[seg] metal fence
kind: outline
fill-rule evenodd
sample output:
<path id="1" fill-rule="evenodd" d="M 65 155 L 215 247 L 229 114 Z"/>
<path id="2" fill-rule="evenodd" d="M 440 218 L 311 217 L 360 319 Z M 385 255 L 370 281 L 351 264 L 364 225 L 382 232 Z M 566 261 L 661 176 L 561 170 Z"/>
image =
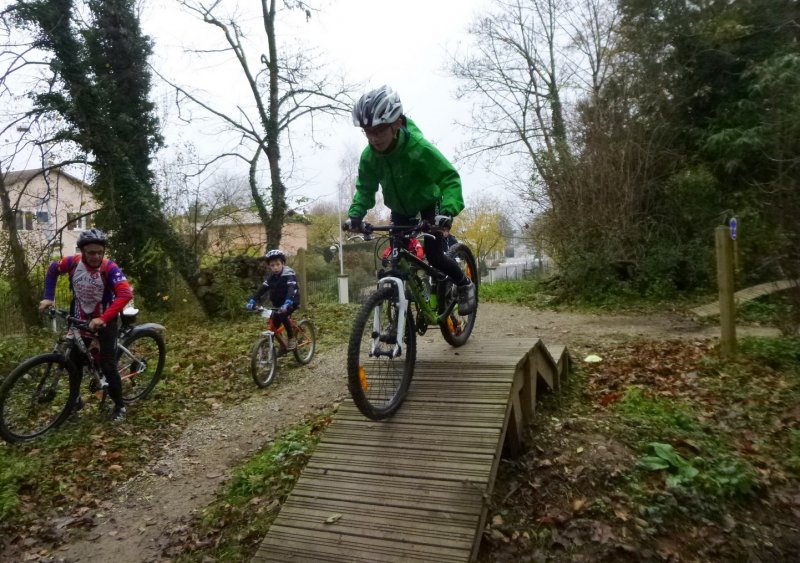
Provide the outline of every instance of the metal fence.
<path id="1" fill-rule="evenodd" d="M 338 287 L 338 277 L 334 276 L 322 280 L 308 281 L 305 291 L 301 288 L 301 296 L 304 292 L 308 303 L 338 303 L 339 298 Z M 376 280 L 364 277 L 360 278 L 348 277 L 348 297 L 350 303 L 362 303 L 367 296 L 372 293 L 376 286 Z"/>
<path id="2" fill-rule="evenodd" d="M 546 276 L 551 273 L 551 262 L 547 259 L 532 258 L 512 263 L 502 263 L 493 268 L 489 268 L 489 273 L 481 278 L 481 283 L 493 283 L 497 281 L 508 280 L 516 280 L 526 278 Z"/>

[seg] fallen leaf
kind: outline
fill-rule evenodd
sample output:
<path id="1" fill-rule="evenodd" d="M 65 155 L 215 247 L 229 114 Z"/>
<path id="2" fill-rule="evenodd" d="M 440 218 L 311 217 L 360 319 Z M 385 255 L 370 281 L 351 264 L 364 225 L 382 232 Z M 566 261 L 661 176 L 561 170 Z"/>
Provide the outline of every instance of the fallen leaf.
<path id="1" fill-rule="evenodd" d="M 578 512 L 583 509 L 586 503 L 586 498 L 581 498 L 583 499 L 577 499 L 573 501 L 572 508 L 574 512 Z"/>
<path id="2" fill-rule="evenodd" d="M 325 521 L 326 524 L 334 523 L 341 519 L 343 514 L 337 513 L 329 516 Z"/>
<path id="3" fill-rule="evenodd" d="M 108 467 L 109 471 L 116 472 L 122 471 L 123 469 L 123 467 L 121 465 L 115 464 Z"/>

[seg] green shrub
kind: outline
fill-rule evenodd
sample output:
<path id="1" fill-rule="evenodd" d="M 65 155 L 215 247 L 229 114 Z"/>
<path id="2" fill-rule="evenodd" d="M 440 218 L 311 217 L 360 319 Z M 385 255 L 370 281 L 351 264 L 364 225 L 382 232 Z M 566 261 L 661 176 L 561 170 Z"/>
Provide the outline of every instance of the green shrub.
<path id="1" fill-rule="evenodd" d="M 778 370 L 796 368 L 800 367 L 800 337 L 745 337 L 740 340 L 740 350 L 744 355 L 765 365 Z"/>
<path id="2" fill-rule="evenodd" d="M 39 466 L 35 459 L 19 459 L 10 452 L 5 452 L 0 457 L 0 522 L 5 521 L 19 510 L 20 501 L 20 488 L 23 483 L 34 476 L 38 471 Z"/>

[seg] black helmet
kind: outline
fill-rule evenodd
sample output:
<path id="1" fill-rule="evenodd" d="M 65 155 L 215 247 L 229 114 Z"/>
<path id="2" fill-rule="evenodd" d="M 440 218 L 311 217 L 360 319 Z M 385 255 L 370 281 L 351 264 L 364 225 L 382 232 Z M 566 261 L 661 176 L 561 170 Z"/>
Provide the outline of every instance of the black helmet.
<path id="1" fill-rule="evenodd" d="M 390 124 L 395 122 L 403 113 L 403 108 L 398 94 L 391 88 L 385 85 L 363 95 L 354 106 L 352 114 L 354 126 L 368 128 L 383 124 Z"/>
<path id="2" fill-rule="evenodd" d="M 286 256 L 281 250 L 277 249 L 273 249 L 266 252 L 265 256 L 268 261 L 275 258 L 280 259 L 284 263 L 286 263 Z"/>
<path id="3" fill-rule="evenodd" d="M 79 236 L 77 242 L 78 249 L 83 249 L 84 246 L 88 244 L 98 244 L 105 247 L 107 244 L 107 237 L 101 230 L 94 228 L 82 231 Z"/>

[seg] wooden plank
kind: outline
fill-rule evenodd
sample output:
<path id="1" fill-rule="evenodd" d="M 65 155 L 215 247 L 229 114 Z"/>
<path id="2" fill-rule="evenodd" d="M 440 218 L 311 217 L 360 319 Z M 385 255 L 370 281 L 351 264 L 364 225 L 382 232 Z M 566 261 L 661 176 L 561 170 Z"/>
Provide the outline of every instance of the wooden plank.
<path id="1" fill-rule="evenodd" d="M 461 429 L 450 427 L 433 427 L 420 424 L 398 425 L 385 425 L 356 421 L 340 420 L 329 428 L 325 435 L 324 442 L 346 444 L 351 443 L 380 445 L 391 443 L 400 448 L 428 449 L 436 451 L 492 451 L 499 437 L 500 429 Z"/>
<path id="2" fill-rule="evenodd" d="M 282 510 L 275 524 L 288 527 L 301 528 L 310 532 L 323 531 L 366 537 L 407 540 L 417 544 L 463 549 L 471 547 L 477 525 L 478 514 L 467 515 L 437 510 L 389 507 L 371 504 L 302 498 L 297 498 Z"/>
<path id="3" fill-rule="evenodd" d="M 295 496 L 308 497 L 314 499 L 326 499 L 348 501 L 356 499 L 365 502 L 374 502 L 377 498 L 383 506 L 394 506 L 402 508 L 416 508 L 434 510 L 447 507 L 449 512 L 469 514 L 474 513 L 480 509 L 484 487 L 479 484 L 463 481 L 451 481 L 395 476 L 391 479 L 391 487 L 387 487 L 387 481 L 385 477 L 308 466 L 292 491 L 290 500 Z"/>
<path id="4" fill-rule="evenodd" d="M 498 341 L 473 341 L 456 350 L 438 341 L 420 349 L 411 389 L 401 409 L 386 421 L 366 420 L 350 400 L 344 402 L 258 551 L 254 561 L 363 562 L 464 562 L 476 556 L 488 512 L 485 501 L 492 492 L 504 440 L 510 429 L 520 441 L 525 425 L 519 394 L 524 391 L 528 402 L 534 402 L 535 385 L 524 386 L 537 362 L 536 355 L 555 372 L 558 367 L 568 368 L 565 348 L 546 349 L 540 342 L 505 339 Z M 518 380 L 512 393 L 512 382 L 516 372 Z"/>
<path id="5" fill-rule="evenodd" d="M 268 562 L 307 562 L 311 563 L 334 562 L 351 563 L 355 562 L 378 563 L 393 563 L 401 561 L 412 563 L 428 563 L 432 561 L 444 563 L 463 563 L 469 555 L 465 550 L 416 544 L 399 540 L 386 540 L 346 535 L 334 532 L 318 531 L 313 536 L 296 529 L 277 525 L 273 525 L 253 560 Z"/>
<path id="6" fill-rule="evenodd" d="M 745 302 L 767 294 L 795 287 L 800 284 L 800 280 L 787 280 L 772 282 L 768 282 L 738 291 L 734 294 L 734 298 L 737 303 Z M 716 315 L 720 313 L 719 300 L 712 303 L 694 308 L 690 311 L 693 315 L 701 317 Z"/>
<path id="7" fill-rule="evenodd" d="M 481 405 L 475 404 L 463 405 L 438 402 L 418 402 L 410 398 L 403 405 L 391 418 L 378 422 L 389 425 L 400 424 L 418 424 L 423 420 L 427 425 L 438 426 L 471 427 L 480 427 L 497 428 L 503 423 L 500 417 L 504 411 L 504 405 L 492 404 Z M 365 420 L 365 418 L 349 400 L 341 405 L 336 415 L 337 419 L 350 420 Z"/>
<path id="8" fill-rule="evenodd" d="M 395 452 L 385 451 L 385 457 L 373 452 L 381 451 L 376 447 L 372 452 L 365 453 L 359 449 L 342 447 L 326 448 L 321 444 L 315 451 L 309 463 L 309 467 L 347 471 L 376 475 L 433 478 L 443 480 L 465 480 L 478 483 L 486 483 L 491 470 L 492 457 L 473 454 L 447 452 L 437 456 L 430 452 L 403 452 L 402 458 L 398 459 Z"/>

